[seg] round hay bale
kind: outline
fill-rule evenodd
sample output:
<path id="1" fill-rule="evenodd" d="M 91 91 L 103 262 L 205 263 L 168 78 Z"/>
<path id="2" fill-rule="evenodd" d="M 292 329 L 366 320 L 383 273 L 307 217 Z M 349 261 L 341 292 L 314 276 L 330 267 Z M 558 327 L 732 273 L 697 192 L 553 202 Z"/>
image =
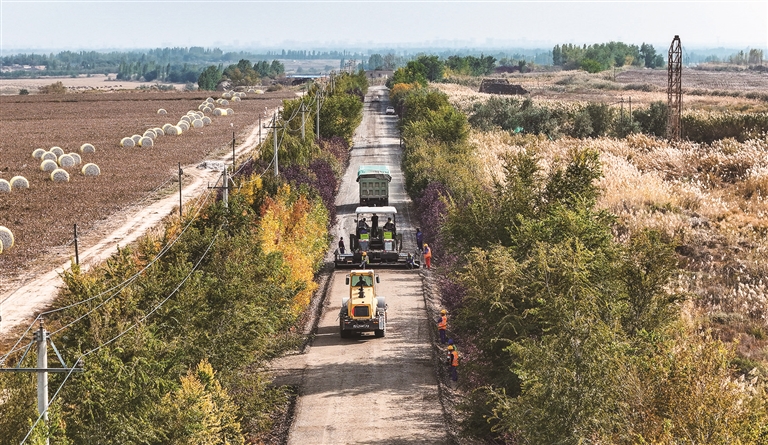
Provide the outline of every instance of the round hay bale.
<path id="1" fill-rule="evenodd" d="M 183 121 L 189 123 L 190 123 L 192 119 L 187 115 L 185 115 L 181 117 L 180 122 Z"/>
<path id="2" fill-rule="evenodd" d="M 230 108 L 228 108 L 226 109 L 227 115 L 232 115 L 234 114 L 234 110 Z"/>
<path id="3" fill-rule="evenodd" d="M 200 119 L 196 119 L 192 122 L 192 126 L 195 128 L 200 128 L 204 126 L 203 121 Z"/>
<path id="4" fill-rule="evenodd" d="M 58 168 L 54 170 L 53 170 L 50 175 L 50 179 L 54 182 L 68 182 L 69 180 L 69 173 L 65 170 Z"/>
<path id="5" fill-rule="evenodd" d="M 135 134 L 130 138 L 135 142 L 133 143 L 138 144 L 139 140 L 141 139 L 141 135 Z"/>
<path id="6" fill-rule="evenodd" d="M 230 99 L 232 96 L 233 95 L 229 92 L 224 92 L 221 97 L 225 99 Z"/>
<path id="7" fill-rule="evenodd" d="M 56 161 L 48 159 L 44 159 L 40 165 L 40 169 L 45 172 L 51 172 L 57 169 L 58 165 Z"/>
<path id="8" fill-rule="evenodd" d="M 72 157 L 67 154 L 63 154 L 65 155 L 61 155 L 58 159 L 58 163 L 60 167 L 65 168 L 72 167 L 76 165 L 75 161 Z"/>
<path id="9" fill-rule="evenodd" d="M 95 148 L 92 144 L 88 143 L 84 143 L 86 144 L 82 144 L 80 148 L 80 152 L 84 154 L 89 153 L 95 153 Z"/>
<path id="10" fill-rule="evenodd" d="M 207 103 L 214 103 L 214 99 L 210 97 L 209 96 L 206 100 Z"/>
<path id="11" fill-rule="evenodd" d="M 213 108 L 208 106 L 206 106 L 203 111 L 207 113 L 211 113 L 213 110 Z"/>
<path id="12" fill-rule="evenodd" d="M 120 145 L 120 146 L 125 147 L 134 147 L 136 144 L 134 140 L 132 138 L 128 137 L 125 137 L 121 140 Z"/>
<path id="13" fill-rule="evenodd" d="M 12 189 L 17 190 L 24 189 L 28 189 L 29 187 L 29 182 L 25 177 L 21 176 L 14 176 L 9 182 Z"/>
<path id="14" fill-rule="evenodd" d="M 149 129 L 145 131 L 142 136 L 144 137 L 148 137 L 153 139 L 157 137 L 156 133 L 151 129 Z"/>
<path id="15" fill-rule="evenodd" d="M 49 160 L 53 161 L 57 161 L 58 157 L 55 153 L 50 152 L 46 152 L 42 155 L 41 160 L 42 161 Z"/>
<path id="16" fill-rule="evenodd" d="M 169 127 L 170 128 L 174 126 L 173 125 L 169 123 L 167 123 L 162 126 L 162 129 L 167 135 Z"/>
<path id="17" fill-rule="evenodd" d="M 167 113 L 168 112 L 164 109 L 161 108 L 157 110 L 157 114 L 160 115 L 166 115 Z"/>
<path id="18" fill-rule="evenodd" d="M 42 160 L 42 157 L 46 150 L 41 148 L 38 148 L 34 150 L 32 154 L 33 158 L 40 160 Z"/>
<path id="19" fill-rule="evenodd" d="M 186 131 L 189 129 L 190 125 L 191 124 L 185 121 L 180 121 L 177 125 L 185 131 Z"/>
<path id="20" fill-rule="evenodd" d="M 6 251 L 14 246 L 14 236 L 10 229 L 4 226 L 0 226 L 0 244 L 2 244 L 2 251 Z"/>
<path id="21" fill-rule="evenodd" d="M 202 121 L 204 125 L 208 125 L 212 123 L 212 120 L 208 117 L 206 116 L 202 118 Z"/>
<path id="22" fill-rule="evenodd" d="M 81 156 L 79 154 L 75 153 L 69 153 L 69 157 L 70 156 L 74 159 L 75 163 L 75 165 L 77 165 L 81 164 L 82 160 Z"/>
<path id="23" fill-rule="evenodd" d="M 145 148 L 152 147 L 153 145 L 153 139 L 148 137 L 142 137 L 140 140 L 138 145 Z"/>
<path id="24" fill-rule="evenodd" d="M 233 97 L 232 100 L 234 102 L 240 102 L 241 100 L 241 98 L 239 97 Z"/>
<path id="25" fill-rule="evenodd" d="M 225 106 L 229 105 L 229 101 L 227 100 L 221 100 L 220 104 L 223 106 Z"/>
<path id="26" fill-rule="evenodd" d="M 153 130 L 155 133 L 157 137 L 164 136 L 164 131 L 162 128 L 156 127 L 158 128 L 154 128 Z"/>
<path id="27" fill-rule="evenodd" d="M 8 181 L 4 179 L 0 179 L 0 193 L 10 193 L 12 189 L 11 185 Z"/>
<path id="28" fill-rule="evenodd" d="M 64 155 L 64 150 L 61 148 L 57 146 L 53 146 L 49 151 L 55 154 L 57 157 L 62 155 L 63 153 Z"/>
<path id="29" fill-rule="evenodd" d="M 182 127 L 177 125 L 173 127 L 175 131 L 175 135 L 177 136 L 181 135 L 184 131 Z"/>
<path id="30" fill-rule="evenodd" d="M 88 163 L 83 166 L 81 170 L 81 173 L 86 176 L 96 176 L 100 175 L 100 171 L 99 167 L 95 164 L 91 163 Z"/>
<path id="31" fill-rule="evenodd" d="M 198 107 L 199 110 L 203 111 L 206 106 L 205 104 L 200 104 Z"/>
<path id="32" fill-rule="evenodd" d="M 256 94 L 264 94 L 264 91 L 260 89 L 257 89 L 253 92 Z"/>
<path id="33" fill-rule="evenodd" d="M 214 116 L 219 116 L 226 115 L 226 110 L 225 110 L 221 108 L 215 108 L 213 111 Z"/>

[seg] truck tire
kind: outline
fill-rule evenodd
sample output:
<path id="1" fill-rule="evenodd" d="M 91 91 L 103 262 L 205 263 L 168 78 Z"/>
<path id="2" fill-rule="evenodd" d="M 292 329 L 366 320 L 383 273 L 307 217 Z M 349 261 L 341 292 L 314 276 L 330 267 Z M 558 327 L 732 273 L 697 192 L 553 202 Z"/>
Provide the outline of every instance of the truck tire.
<path id="1" fill-rule="evenodd" d="M 343 338 L 349 338 L 350 336 L 350 331 L 344 330 L 343 325 L 343 321 L 340 321 L 340 328 L 339 326 L 340 332 L 340 337 Z"/>
<path id="2" fill-rule="evenodd" d="M 374 331 L 375 337 L 380 338 L 385 337 L 385 329 L 383 330 L 376 330 Z"/>

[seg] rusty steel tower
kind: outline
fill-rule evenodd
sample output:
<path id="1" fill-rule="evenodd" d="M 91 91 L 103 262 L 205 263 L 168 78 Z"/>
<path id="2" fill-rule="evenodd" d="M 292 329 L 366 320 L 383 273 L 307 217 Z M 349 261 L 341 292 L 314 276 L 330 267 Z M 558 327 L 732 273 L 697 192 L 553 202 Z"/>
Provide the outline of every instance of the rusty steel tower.
<path id="1" fill-rule="evenodd" d="M 682 50 L 679 36 L 676 34 L 669 48 L 668 59 L 668 107 L 667 138 L 670 140 L 681 140 L 682 91 L 682 84 L 681 80 L 682 70 Z"/>

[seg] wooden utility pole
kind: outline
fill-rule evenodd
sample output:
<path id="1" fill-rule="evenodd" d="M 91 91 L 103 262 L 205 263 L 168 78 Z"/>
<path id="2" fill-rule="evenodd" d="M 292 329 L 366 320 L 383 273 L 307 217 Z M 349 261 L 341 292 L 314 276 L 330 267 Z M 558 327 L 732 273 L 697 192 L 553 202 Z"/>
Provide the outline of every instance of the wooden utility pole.
<path id="1" fill-rule="evenodd" d="M 273 147 L 274 153 L 273 151 L 274 174 L 276 178 L 279 175 L 278 158 L 278 148 L 277 132 L 278 128 L 277 121 L 277 111 L 273 116 L 273 121 L 271 126 L 267 127 L 273 129 Z"/>

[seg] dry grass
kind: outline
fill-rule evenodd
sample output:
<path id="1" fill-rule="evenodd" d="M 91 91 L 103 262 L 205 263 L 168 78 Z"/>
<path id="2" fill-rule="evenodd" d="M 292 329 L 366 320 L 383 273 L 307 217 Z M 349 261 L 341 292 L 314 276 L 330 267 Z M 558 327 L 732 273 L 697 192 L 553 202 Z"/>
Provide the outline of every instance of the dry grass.
<path id="1" fill-rule="evenodd" d="M 502 160 L 509 153 L 534 149 L 540 154 L 542 167 L 546 170 L 565 157 L 570 149 L 590 147 L 600 153 L 604 175 L 599 185 L 602 191 L 598 206 L 618 216 L 615 233 L 618 240 L 625 240 L 634 232 L 647 228 L 660 230 L 676 240 L 679 259 L 684 272 L 673 285 L 692 296 L 685 315 L 714 327 L 724 340 L 738 342 L 738 351 L 747 359 L 768 362 L 768 135 L 741 143 L 734 140 L 724 140 L 708 145 L 688 143 L 672 143 L 643 135 L 634 135 L 622 140 L 607 138 L 581 140 L 566 138 L 553 141 L 530 135 L 515 135 L 502 131 L 483 132 L 472 130 L 470 140 L 477 148 L 477 161 L 485 175 L 480 179 L 487 184 L 503 178 Z M 489 96 L 459 85 L 438 85 L 440 89 L 448 94 L 452 103 L 465 110 L 475 102 Z M 713 104 L 712 108 L 732 109 L 740 107 L 736 98 L 727 97 Z M 584 95 L 580 94 L 571 101 L 580 101 Z"/>

